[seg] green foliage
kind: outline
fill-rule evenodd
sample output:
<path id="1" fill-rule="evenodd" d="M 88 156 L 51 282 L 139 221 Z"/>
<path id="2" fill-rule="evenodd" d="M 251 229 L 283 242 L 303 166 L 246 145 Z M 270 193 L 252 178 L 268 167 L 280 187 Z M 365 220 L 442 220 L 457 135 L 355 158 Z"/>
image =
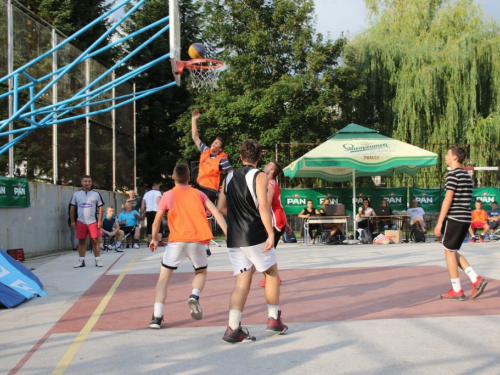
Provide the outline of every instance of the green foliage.
<path id="1" fill-rule="evenodd" d="M 378 129 L 385 134 L 415 145 L 428 144 L 426 148 L 443 156 L 450 145 L 465 145 L 470 153 L 469 164 L 484 166 L 496 165 L 498 154 L 497 146 L 483 147 L 489 143 L 498 144 L 500 138 L 498 82 L 500 82 L 499 26 L 487 18 L 480 5 L 474 4 L 472 0 L 366 0 L 371 20 L 371 28 L 355 37 L 345 53 L 347 65 L 359 72 L 361 95 L 353 100 L 351 110 L 358 110 L 359 123 Z M 434 174 L 430 176 L 428 170 L 412 178 L 412 182 L 421 186 L 438 186 L 446 166 L 442 157 L 442 163 L 433 169 Z M 492 173 L 482 176 L 482 184 L 492 184 L 496 176 Z M 394 181 L 402 182 L 400 177 Z"/>
<path id="2" fill-rule="evenodd" d="M 209 145 L 217 134 L 225 139 L 227 153 L 235 167 L 239 164 L 238 145 L 246 138 L 256 138 L 267 151 L 265 161 L 274 158 L 274 148 L 277 143 L 297 142 L 322 142 L 334 132 L 338 115 L 334 107 L 340 97 L 336 69 L 338 58 L 346 41 L 343 37 L 335 42 L 315 33 L 313 22 L 314 9 L 313 1 L 299 0 L 267 1 L 238 0 L 234 1 L 209 0 L 204 2 L 204 12 L 205 28 L 202 41 L 207 47 L 210 57 L 222 60 L 228 68 L 222 72 L 217 92 L 198 92 L 191 108 L 199 108 L 202 114 L 198 122 L 201 139 Z M 187 134 L 182 140 L 185 159 L 198 160 L 198 154 L 190 136 L 190 111 L 176 123 L 177 129 Z M 290 160 L 279 159 L 285 164 Z"/>
<path id="3" fill-rule="evenodd" d="M 63 33 L 69 36 L 73 34 L 89 24 L 110 9 L 112 4 L 105 0 L 19 0 L 22 4 L 52 25 Z M 104 19 L 76 39 L 76 42 L 83 50 L 89 47 L 111 27 L 111 21 L 108 19 Z M 118 50 L 112 49 L 100 54 L 98 58 L 105 63 L 109 65 L 115 60 L 117 51 Z M 101 48 L 107 45 L 111 42 L 111 36 L 108 36 L 97 48 Z"/>

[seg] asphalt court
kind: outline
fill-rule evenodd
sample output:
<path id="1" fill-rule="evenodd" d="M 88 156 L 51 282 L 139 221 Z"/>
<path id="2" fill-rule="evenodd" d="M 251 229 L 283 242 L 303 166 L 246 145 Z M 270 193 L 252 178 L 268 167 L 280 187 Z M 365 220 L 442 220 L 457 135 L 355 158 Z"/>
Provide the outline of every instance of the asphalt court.
<path id="1" fill-rule="evenodd" d="M 280 308 L 284 322 L 291 328 L 288 334 L 279 336 L 265 332 L 267 312 L 263 288 L 257 284 L 263 275 L 256 272 L 242 321 L 257 338 L 255 343 L 228 345 L 220 341 L 227 324 L 228 302 L 234 281 L 225 248 L 212 248 L 207 282 L 200 301 L 205 315 L 201 321 L 192 320 L 186 302 L 191 290 L 192 268 L 187 259 L 172 277 L 165 308 L 165 320 L 159 332 L 148 328 L 162 252 L 150 253 L 147 248 L 103 255 L 104 268 L 89 267 L 72 269 L 76 256 L 73 252 L 25 262 L 41 280 L 48 295 L 28 302 L 13 310 L 1 310 L 0 337 L 0 356 L 0 373 L 16 374 L 73 373 L 249 373 L 274 371 L 280 373 L 330 373 L 331 363 L 335 360 L 335 373 L 355 374 L 368 373 L 466 373 L 496 374 L 500 373 L 500 271 L 500 243 L 464 244 L 463 253 L 478 273 L 486 277 L 489 283 L 483 295 L 475 300 L 469 300 L 470 284 L 463 272 L 460 279 L 468 301 L 441 301 L 438 296 L 450 289 L 441 246 L 437 243 L 392 245 L 306 246 L 299 244 L 279 244 L 278 261 L 282 280 Z M 376 353 L 384 357 L 374 362 Z M 195 366 L 182 366 L 193 361 Z"/>

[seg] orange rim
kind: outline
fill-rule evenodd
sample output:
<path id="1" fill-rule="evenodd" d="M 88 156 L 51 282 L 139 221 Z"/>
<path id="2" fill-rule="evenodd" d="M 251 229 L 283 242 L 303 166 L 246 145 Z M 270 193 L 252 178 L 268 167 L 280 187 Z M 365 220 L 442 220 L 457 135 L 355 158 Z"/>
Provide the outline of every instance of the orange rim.
<path id="1" fill-rule="evenodd" d="M 218 69 L 222 68 L 224 64 L 222 61 L 211 59 L 194 59 L 187 61 L 176 61 L 177 70 L 177 74 L 183 74 L 184 69 L 191 70 L 203 70 Z M 200 65 L 205 63 L 211 63 L 211 65 Z"/>

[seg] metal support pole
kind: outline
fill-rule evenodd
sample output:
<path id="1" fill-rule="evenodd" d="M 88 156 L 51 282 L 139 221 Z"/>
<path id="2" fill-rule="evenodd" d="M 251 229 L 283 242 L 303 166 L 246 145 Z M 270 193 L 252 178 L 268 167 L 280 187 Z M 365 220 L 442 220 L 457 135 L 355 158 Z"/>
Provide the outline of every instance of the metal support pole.
<path id="1" fill-rule="evenodd" d="M 136 101 L 133 101 L 133 175 L 134 191 L 136 191 L 137 185 L 137 181 L 136 160 Z M 137 92 L 136 91 L 136 86 L 134 82 L 133 87 L 133 93 Z"/>
<path id="2" fill-rule="evenodd" d="M 57 185 L 58 179 L 58 141 L 57 143 L 58 135 L 58 125 L 54 123 L 53 128 L 53 140 L 52 144 L 53 156 L 53 184 Z M 59 84 L 56 82 L 52 87 L 52 101 L 54 105 L 58 102 L 58 92 L 57 88 Z M 57 71 L 57 67 L 58 63 L 57 58 L 57 50 L 52 55 L 52 70 L 53 72 Z M 57 45 L 57 35 L 55 30 L 53 27 L 52 32 L 52 49 Z M 58 75 L 54 75 L 52 80 L 56 80 L 57 76 Z"/>
<path id="3" fill-rule="evenodd" d="M 114 109 L 111 111 L 112 125 L 112 191 L 115 192 L 116 190 L 116 110 Z M 112 97 L 115 98 L 116 96 L 116 90 L 113 86 L 112 93 Z M 111 77 L 112 81 L 116 80 L 115 79 L 115 71 L 113 71 Z M 115 102 L 115 100 L 113 100 L 112 105 L 114 108 Z"/>
<path id="4" fill-rule="evenodd" d="M 7 20 L 8 58 L 8 74 L 13 74 L 13 60 L 14 54 L 13 49 L 14 44 L 13 23 L 13 10 L 12 1 L 8 0 L 7 5 Z M 14 145 L 8 149 L 8 176 L 13 178 L 14 174 Z M 9 95 L 8 107 L 9 117 L 10 119 L 13 115 L 13 95 Z M 13 88 L 13 76 L 8 81 L 8 85 L 9 93 Z M 10 144 L 14 139 L 14 134 L 9 134 L 8 139 Z M 14 124 L 12 121 L 9 125 L 9 131 L 14 131 Z"/>
<path id="5" fill-rule="evenodd" d="M 85 141 L 85 166 L 86 174 L 90 176 L 90 118 L 91 117 L 87 116 L 85 118 L 86 122 Z M 86 82 L 86 86 L 88 86 L 90 82 L 90 60 L 88 59 L 89 60 L 85 60 L 85 70 Z M 85 107 L 85 112 L 88 113 L 89 111 L 89 106 Z"/>

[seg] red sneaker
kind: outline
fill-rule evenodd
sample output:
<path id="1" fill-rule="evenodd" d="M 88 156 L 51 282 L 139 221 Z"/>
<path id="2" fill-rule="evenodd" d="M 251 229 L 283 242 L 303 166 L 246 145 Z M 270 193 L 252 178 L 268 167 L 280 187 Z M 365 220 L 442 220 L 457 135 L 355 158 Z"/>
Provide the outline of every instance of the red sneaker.
<path id="1" fill-rule="evenodd" d="M 471 283 L 472 286 L 471 299 L 474 299 L 480 296 L 483 292 L 488 282 L 485 280 L 480 276 L 479 275 L 475 283 Z"/>
<path id="2" fill-rule="evenodd" d="M 281 315 L 281 311 L 282 310 L 278 311 L 278 315 L 277 319 L 275 319 L 271 317 L 268 318 L 266 331 L 278 332 L 282 334 L 286 333 L 288 329 L 288 326 L 283 324 L 282 322 Z"/>
<path id="3" fill-rule="evenodd" d="M 250 335 L 248 329 L 245 327 L 239 326 L 237 329 L 233 330 L 228 326 L 222 340 L 228 343 L 250 342 L 256 340 L 255 336 Z"/>
<path id="4" fill-rule="evenodd" d="M 164 241 L 159 241 L 158 243 L 158 247 L 163 246 L 167 246 L 167 243 L 163 242 Z"/>
<path id="5" fill-rule="evenodd" d="M 463 291 L 461 288 L 459 292 L 455 292 L 453 288 L 451 288 L 449 292 L 440 296 L 442 300 L 443 299 L 448 300 L 454 300 L 463 301 L 465 300 L 465 296 Z"/>
<path id="6" fill-rule="evenodd" d="M 265 287 L 265 278 L 261 280 L 259 284 L 261 287 Z M 279 285 L 281 285 L 282 281 L 280 277 L 279 280 Z"/>

